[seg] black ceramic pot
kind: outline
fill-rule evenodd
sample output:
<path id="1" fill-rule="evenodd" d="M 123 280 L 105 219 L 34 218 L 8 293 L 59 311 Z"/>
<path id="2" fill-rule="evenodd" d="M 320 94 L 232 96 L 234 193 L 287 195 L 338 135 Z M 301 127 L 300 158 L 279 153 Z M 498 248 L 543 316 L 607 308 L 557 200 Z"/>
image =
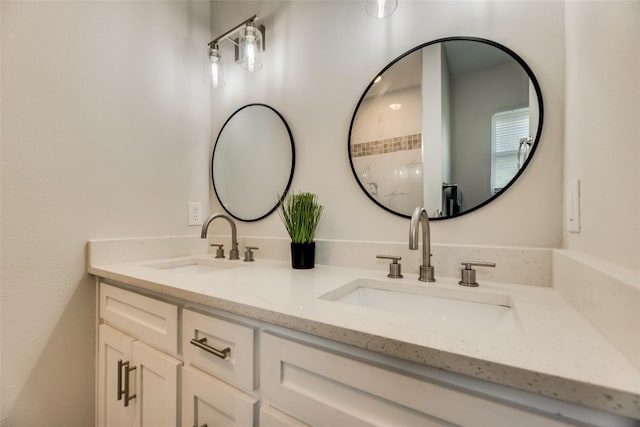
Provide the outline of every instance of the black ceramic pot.
<path id="1" fill-rule="evenodd" d="M 291 265 L 293 269 L 309 269 L 314 268 L 315 254 L 315 242 L 303 243 L 297 243 L 291 242 Z"/>

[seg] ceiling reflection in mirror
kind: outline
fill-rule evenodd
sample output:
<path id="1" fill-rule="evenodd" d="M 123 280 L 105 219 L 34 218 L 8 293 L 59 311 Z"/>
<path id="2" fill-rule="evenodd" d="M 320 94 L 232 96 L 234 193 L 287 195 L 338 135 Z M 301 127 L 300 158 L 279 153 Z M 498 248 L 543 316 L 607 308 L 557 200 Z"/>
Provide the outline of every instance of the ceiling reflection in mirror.
<path id="1" fill-rule="evenodd" d="M 456 37 L 438 40 L 416 47 L 392 62 L 373 80 L 359 101 L 351 123 L 349 142 L 349 154 L 353 172 L 361 188 L 376 204 L 393 213 L 409 218 L 416 206 L 425 206 L 431 218 L 438 219 L 462 215 L 487 204 L 511 186 L 531 160 L 541 133 L 543 114 L 540 88 L 531 70 L 521 58 L 505 47 L 484 39 Z"/>
<path id="2" fill-rule="evenodd" d="M 249 104 L 237 110 L 227 120 L 220 131 L 214 147 L 212 159 L 212 181 L 215 193 L 223 208 L 234 218 L 244 221 L 254 221 L 264 218 L 277 208 L 279 195 L 286 195 L 293 176 L 295 157 L 294 141 L 289 127 L 283 116 L 270 106 L 262 104 Z"/>

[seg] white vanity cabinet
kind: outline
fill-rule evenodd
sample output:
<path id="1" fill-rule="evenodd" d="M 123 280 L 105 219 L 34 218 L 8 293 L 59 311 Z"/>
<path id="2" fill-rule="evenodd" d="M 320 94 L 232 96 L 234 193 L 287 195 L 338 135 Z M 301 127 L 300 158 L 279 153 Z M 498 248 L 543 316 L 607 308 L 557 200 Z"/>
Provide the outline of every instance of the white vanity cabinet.
<path id="1" fill-rule="evenodd" d="M 165 296 L 161 292 L 136 291 L 134 287 L 112 285 L 99 281 L 97 426 L 102 427 L 150 426 L 214 427 L 395 426 L 536 426 L 553 427 L 583 425 L 625 426 L 634 424 L 613 415 L 406 361 L 251 319 L 195 303 Z"/>
<path id="2" fill-rule="evenodd" d="M 114 426 L 123 427 L 129 426 L 146 427 L 176 426 L 178 422 L 178 397 L 180 373 L 182 361 L 158 349 L 176 353 L 177 347 L 177 306 L 102 283 L 100 287 L 99 303 L 102 322 L 98 329 L 98 383 L 97 426 L 102 427 Z"/>

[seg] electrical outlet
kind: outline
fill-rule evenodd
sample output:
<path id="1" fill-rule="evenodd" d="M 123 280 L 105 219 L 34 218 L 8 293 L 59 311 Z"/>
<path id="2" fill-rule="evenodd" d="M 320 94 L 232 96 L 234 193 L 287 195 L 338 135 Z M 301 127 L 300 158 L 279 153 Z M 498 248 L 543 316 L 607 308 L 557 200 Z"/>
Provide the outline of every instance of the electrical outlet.
<path id="1" fill-rule="evenodd" d="M 200 202 L 188 202 L 188 226 L 195 226 L 202 225 L 203 222 L 202 217 L 202 207 Z"/>

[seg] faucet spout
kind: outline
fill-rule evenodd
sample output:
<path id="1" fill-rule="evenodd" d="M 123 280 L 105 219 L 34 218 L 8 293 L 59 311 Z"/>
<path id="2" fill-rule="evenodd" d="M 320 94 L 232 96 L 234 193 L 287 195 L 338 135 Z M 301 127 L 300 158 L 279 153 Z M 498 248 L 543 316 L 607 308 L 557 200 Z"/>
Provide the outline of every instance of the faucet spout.
<path id="1" fill-rule="evenodd" d="M 203 224 L 201 234 L 201 239 L 206 239 L 209 225 L 217 218 L 222 218 L 226 220 L 229 224 L 231 228 L 231 244 L 232 246 L 229 259 L 231 260 L 235 260 L 239 259 L 239 252 L 237 238 L 237 228 L 235 222 L 228 216 L 223 214 L 217 213 L 213 213 Z"/>
<path id="2" fill-rule="evenodd" d="M 422 253 L 422 264 L 420 267 L 419 280 L 426 282 L 435 282 L 434 272 L 434 268 L 431 264 L 430 230 L 429 219 L 426 209 L 422 207 L 416 207 L 413 213 L 410 221 L 409 240 L 409 250 L 417 250 L 419 243 L 419 231 L 422 227 L 422 238 L 423 242 Z"/>

